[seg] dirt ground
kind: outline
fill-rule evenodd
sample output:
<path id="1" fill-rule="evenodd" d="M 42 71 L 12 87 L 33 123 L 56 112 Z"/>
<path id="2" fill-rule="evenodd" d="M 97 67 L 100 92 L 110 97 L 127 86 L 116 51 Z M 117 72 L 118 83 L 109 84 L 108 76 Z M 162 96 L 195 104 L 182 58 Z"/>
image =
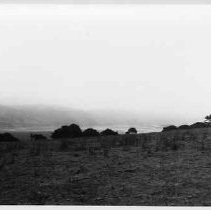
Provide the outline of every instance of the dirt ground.
<path id="1" fill-rule="evenodd" d="M 76 151 L 70 148 L 64 149 L 59 148 L 61 143 L 57 141 L 50 143 L 39 143 L 23 145 L 23 147 L 9 150 L 1 154 L 0 171 L 0 204 L 21 204 L 70 205 L 130 205 L 153 206 L 211 206 L 211 153 L 210 149 L 185 148 L 176 150 L 158 151 L 145 150 L 139 146 L 119 146 L 111 147 L 107 153 L 102 149 L 98 148 L 92 153 L 86 150 Z"/>

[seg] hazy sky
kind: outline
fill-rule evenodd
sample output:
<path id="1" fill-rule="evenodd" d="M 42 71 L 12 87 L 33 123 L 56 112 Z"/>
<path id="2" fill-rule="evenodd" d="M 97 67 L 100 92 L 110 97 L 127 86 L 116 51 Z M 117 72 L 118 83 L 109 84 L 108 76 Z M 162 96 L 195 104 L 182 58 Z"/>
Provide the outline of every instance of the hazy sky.
<path id="1" fill-rule="evenodd" d="M 141 113 L 154 113 L 172 116 L 186 116 L 198 119 L 211 112 L 211 5 L 100 5 L 5 5 L 1 4 L 0 9 L 0 104 L 49 104 L 67 106 L 82 109 L 106 109 L 129 110 Z"/>

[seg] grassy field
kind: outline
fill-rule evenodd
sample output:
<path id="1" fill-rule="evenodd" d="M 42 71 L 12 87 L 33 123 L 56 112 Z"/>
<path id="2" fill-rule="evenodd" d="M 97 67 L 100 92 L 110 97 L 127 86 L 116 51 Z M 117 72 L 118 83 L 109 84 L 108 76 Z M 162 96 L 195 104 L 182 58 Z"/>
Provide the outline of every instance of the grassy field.
<path id="1" fill-rule="evenodd" d="M 211 129 L 196 129 L 194 130 L 132 135 L 124 135 L 86 139 L 49 140 L 43 141 L 31 141 L 28 134 L 23 134 L 22 143 L 1 143 L 0 148 L 0 204 L 43 204 L 50 205 L 54 204 L 73 205 L 126 205 L 159 206 L 211 206 Z M 16 135 L 21 139 L 21 132 Z"/>

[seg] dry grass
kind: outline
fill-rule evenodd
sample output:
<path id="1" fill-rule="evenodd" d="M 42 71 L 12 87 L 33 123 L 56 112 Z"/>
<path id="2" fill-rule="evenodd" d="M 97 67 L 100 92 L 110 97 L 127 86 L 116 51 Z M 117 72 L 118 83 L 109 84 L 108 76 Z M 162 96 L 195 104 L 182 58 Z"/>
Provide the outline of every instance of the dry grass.
<path id="1" fill-rule="evenodd" d="M 41 142 L 26 142 L 23 147 L 16 147 L 1 145 L 0 180 L 1 178 L 0 193 L 0 204 L 52 204 L 85 205 L 169 205 L 177 206 L 211 205 L 210 193 L 211 191 L 211 157 L 210 130 L 200 130 L 162 133 L 129 136 L 124 135 L 117 137 L 107 137 L 104 139 L 80 139 L 63 141 L 57 140 Z M 178 148 L 174 149 L 175 144 Z M 82 147 L 85 143 L 86 147 Z"/>

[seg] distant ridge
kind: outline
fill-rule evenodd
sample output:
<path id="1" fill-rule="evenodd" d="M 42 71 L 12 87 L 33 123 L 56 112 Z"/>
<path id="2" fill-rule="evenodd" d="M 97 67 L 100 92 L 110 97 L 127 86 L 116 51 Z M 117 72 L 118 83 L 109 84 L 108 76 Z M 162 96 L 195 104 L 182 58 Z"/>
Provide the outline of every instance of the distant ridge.
<path id="1" fill-rule="evenodd" d="M 40 130 L 45 130 L 48 128 L 54 128 L 63 124 L 76 123 L 83 125 L 87 124 L 92 125 L 96 123 L 94 119 L 92 119 L 86 112 L 70 109 L 69 110 L 45 106 L 16 106 L 18 107 L 6 106 L 0 105 L 0 129 L 3 130 Z"/>
<path id="2" fill-rule="evenodd" d="M 164 124 L 166 124 L 173 121 L 173 119 L 168 117 L 168 119 L 158 116 L 147 114 L 138 114 L 131 112 L 111 110 L 102 110 L 86 111 L 69 108 L 51 106 L 43 105 L 32 105 L 12 106 L 0 105 L 0 130 L 5 131 L 52 131 L 57 128 L 63 125 L 69 125 L 73 123 L 78 124 L 83 128 L 92 127 L 96 129 L 101 130 L 108 128 L 111 128 L 121 133 L 126 131 L 130 127 L 136 127 L 139 132 L 148 132 L 161 131 Z"/>

